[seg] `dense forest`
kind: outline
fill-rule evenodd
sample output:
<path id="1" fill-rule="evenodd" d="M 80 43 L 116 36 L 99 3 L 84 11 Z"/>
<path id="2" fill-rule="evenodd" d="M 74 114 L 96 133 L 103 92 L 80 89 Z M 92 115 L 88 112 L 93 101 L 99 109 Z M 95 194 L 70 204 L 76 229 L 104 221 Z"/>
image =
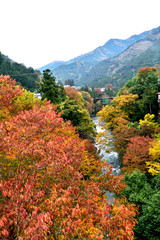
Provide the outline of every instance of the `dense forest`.
<path id="1" fill-rule="evenodd" d="M 108 145 L 118 152 L 121 163 L 121 175 L 113 176 L 112 168 L 106 161 L 101 159 L 93 143 L 96 135 L 94 124 L 90 116 L 95 112 L 94 98 L 101 96 L 102 92 L 98 89 L 91 90 L 87 86 L 78 91 L 71 87 L 64 88 L 62 84 L 57 84 L 49 69 L 44 71 L 38 90 L 42 96 L 41 100 L 35 98 L 33 93 L 23 88 L 9 76 L 0 76 L 0 205 L 0 238 L 5 239 L 31 240 L 40 239 L 91 239 L 95 240 L 114 239 L 135 239 L 158 240 L 160 231 L 160 146 L 160 126 L 158 120 L 158 111 L 157 94 L 160 90 L 158 78 L 159 74 L 158 70 L 152 66 L 139 69 L 136 77 L 126 83 L 119 91 L 111 103 L 105 106 L 96 105 L 100 122 L 104 131 L 96 136 L 101 146 Z M 106 191 L 114 192 L 114 198 L 112 202 L 107 199 Z M 112 94 L 111 86 L 107 85 L 108 93 Z"/>
<path id="2" fill-rule="evenodd" d="M 5 75 L 9 75 L 14 79 L 16 79 L 17 84 L 21 85 L 21 86 L 30 91 L 34 92 L 36 89 L 40 80 L 40 72 L 38 71 L 36 71 L 32 68 L 27 68 L 22 64 L 18 64 L 18 63 L 13 61 L 6 56 L 1 53 L 0 54 L 0 74 Z"/>

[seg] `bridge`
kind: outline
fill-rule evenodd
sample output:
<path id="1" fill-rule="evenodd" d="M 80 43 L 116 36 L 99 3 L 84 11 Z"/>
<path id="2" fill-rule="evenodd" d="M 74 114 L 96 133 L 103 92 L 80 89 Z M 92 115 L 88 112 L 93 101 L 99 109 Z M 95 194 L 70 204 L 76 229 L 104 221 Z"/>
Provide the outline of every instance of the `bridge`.
<path id="1" fill-rule="evenodd" d="M 101 101 L 101 104 L 104 105 L 108 105 L 113 99 L 113 97 L 102 97 L 100 98 L 94 98 L 94 103 L 98 102 L 96 101 Z"/>

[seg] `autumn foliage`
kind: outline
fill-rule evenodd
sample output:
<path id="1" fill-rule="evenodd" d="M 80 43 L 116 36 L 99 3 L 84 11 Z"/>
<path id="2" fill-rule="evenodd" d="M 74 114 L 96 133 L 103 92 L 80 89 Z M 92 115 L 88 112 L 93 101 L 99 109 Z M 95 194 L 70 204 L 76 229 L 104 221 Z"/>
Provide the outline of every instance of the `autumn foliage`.
<path id="1" fill-rule="evenodd" d="M 18 85 L 17 85 L 15 80 L 13 80 L 8 76 L 0 76 L 0 122 L 2 121 L 9 120 L 12 116 L 16 115 L 20 111 L 32 109 L 35 105 L 40 106 L 40 101 L 33 96 L 33 93 L 29 92 L 24 89 L 23 89 Z"/>
<path id="2" fill-rule="evenodd" d="M 136 216 L 138 221 L 134 228 L 135 239 L 141 239 L 152 240 L 159 239 L 159 231 L 160 219 L 159 221 L 160 197 L 159 185 L 160 179 L 160 126 L 157 117 L 158 107 L 156 94 L 159 90 L 158 71 L 155 67 L 144 67 L 139 70 L 136 77 L 128 81 L 124 87 L 120 89 L 116 97 L 112 100 L 111 104 L 104 107 L 98 114 L 101 123 L 103 127 L 103 132 L 98 135 L 102 140 L 102 145 L 108 144 L 108 137 L 110 133 L 112 146 L 114 146 L 119 155 L 122 166 L 121 170 L 124 175 L 124 181 L 127 185 L 124 192 L 120 192 L 121 196 L 123 196 L 123 202 L 126 196 L 127 200 L 134 204 L 138 207 L 139 212 Z"/>
<path id="3" fill-rule="evenodd" d="M 94 106 L 93 99 L 90 94 L 91 93 L 87 92 L 82 91 L 81 93 L 86 102 L 86 106 L 88 111 L 91 116 L 94 110 Z"/>
<path id="4" fill-rule="evenodd" d="M 93 106 L 92 98 L 90 97 L 89 93 L 85 93 L 86 101 L 83 97 L 81 92 L 76 90 L 75 89 L 71 87 L 66 87 L 68 88 L 65 88 L 66 95 L 67 97 L 65 101 L 61 103 L 59 107 L 62 112 L 62 116 L 65 121 L 66 121 L 70 120 L 72 124 L 76 127 L 76 129 L 80 135 L 80 137 L 89 139 L 94 137 L 96 133 L 94 127 L 95 126 L 90 116 L 90 114 L 93 110 L 92 106 Z"/>
<path id="5" fill-rule="evenodd" d="M 16 86 L 16 81 L 12 81 L 9 76 L 0 76 L 0 120 L 5 119 L 9 119 L 11 113 L 12 114 L 16 110 L 14 106 L 14 102 L 16 98 L 22 95 L 22 92 L 20 86 Z"/>
<path id="6" fill-rule="evenodd" d="M 147 172 L 147 168 L 146 163 L 148 161 L 150 161 L 149 152 L 150 143 L 152 140 L 151 138 L 142 136 L 136 136 L 132 138 L 130 138 L 130 142 L 129 142 L 127 147 L 126 152 L 123 158 L 123 162 L 124 168 L 123 166 L 123 171 L 131 172 L 136 169 L 138 169 L 142 171 L 143 172 Z"/>
<path id="7" fill-rule="evenodd" d="M 160 173 L 160 135 L 158 135 L 158 137 L 152 141 L 152 143 L 150 145 L 149 152 L 151 160 L 152 161 L 148 161 L 146 162 L 148 169 L 148 170 L 152 175 L 156 175 Z"/>
<path id="8" fill-rule="evenodd" d="M 152 72 L 157 76 L 159 75 L 158 69 L 154 67 L 143 67 L 141 68 L 140 68 L 137 74 L 138 77 L 142 79 L 145 79 L 148 75 L 148 74 Z"/>
<path id="9" fill-rule="evenodd" d="M 109 204 L 105 194 L 105 190 L 111 190 L 118 194 L 126 187 L 123 181 L 123 177 L 114 177 L 110 166 L 96 158 L 92 154 L 88 152 L 87 140 L 82 140 L 76 133 L 75 128 L 68 122 L 64 122 L 59 112 L 58 114 L 51 104 L 47 102 L 37 106 L 36 103 L 32 108 L 22 111 L 18 111 L 18 114 L 9 114 L 10 118 L 5 118 L 0 124 L 0 167 L 1 171 L 0 180 L 0 237 L 3 239 L 16 239 L 20 240 L 25 239 L 29 240 L 48 239 L 92 239 L 97 240 L 108 239 L 133 239 L 133 228 L 136 222 L 134 205 L 116 200 L 114 204 Z M 2 106 L 1 110 L 8 109 L 12 104 L 11 102 L 7 105 Z M 14 89 L 21 96 L 22 93 L 20 89 L 14 85 Z M 1 90 L 1 96 L 5 95 L 8 87 Z M 9 80 L 12 85 L 12 81 L 5 77 L 1 77 L 4 82 Z M 16 95 L 10 99 L 16 99 Z M 102 175 L 102 167 L 104 171 Z"/>
<path id="10" fill-rule="evenodd" d="M 71 87 L 66 87 L 65 90 L 66 94 L 71 100 L 75 100 L 76 101 L 80 103 L 78 104 L 84 104 L 82 100 L 81 102 L 82 98 L 82 96 L 80 91 L 78 91 L 75 89 Z"/>
<path id="11" fill-rule="evenodd" d="M 130 119 L 130 114 L 132 114 L 134 107 L 135 101 L 138 96 L 139 95 L 133 94 L 126 93 L 128 94 L 124 95 L 123 95 L 115 97 L 111 102 L 111 105 L 106 105 L 102 110 L 98 112 L 99 120 L 106 124 L 105 125 L 106 130 L 108 128 L 114 131 L 114 133 L 120 132 L 123 127 L 127 126 L 128 123 Z"/>

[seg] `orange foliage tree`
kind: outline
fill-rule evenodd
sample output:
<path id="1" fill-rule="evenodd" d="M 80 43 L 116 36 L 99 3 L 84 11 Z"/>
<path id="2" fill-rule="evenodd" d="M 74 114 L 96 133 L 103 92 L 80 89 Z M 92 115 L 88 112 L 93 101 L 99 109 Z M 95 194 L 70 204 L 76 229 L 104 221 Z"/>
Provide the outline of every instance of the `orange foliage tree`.
<path id="1" fill-rule="evenodd" d="M 9 77 L 11 76 L 0 76 L 0 122 L 5 120 L 9 120 L 12 116 L 16 115 L 17 113 L 21 111 L 30 109 L 39 104 L 40 106 L 40 101 L 33 96 L 33 93 L 29 92 L 24 89 L 21 88 L 21 86 L 17 85 L 15 80 L 13 80 Z"/>
<path id="2" fill-rule="evenodd" d="M 48 104 L 40 108 L 35 108 L 32 110 L 26 111 L 12 118 L 9 122 L 1 123 L 0 130 L 1 173 L 2 177 L 0 186 L 2 194 L 0 212 L 1 212 L 0 225 L 0 232 L 2 237 L 16 237 L 19 239 L 47 239 L 48 236 L 51 239 L 68 239 L 72 238 L 95 239 L 103 239 L 104 235 L 112 237 L 114 231 L 117 231 L 122 237 L 133 236 L 132 228 L 135 223 L 134 217 L 135 211 L 131 211 L 122 204 L 115 207 L 108 205 L 107 201 L 101 189 L 110 189 L 119 180 L 111 175 L 109 171 L 100 176 L 101 168 L 109 167 L 97 162 L 99 168 L 94 166 L 93 171 L 87 172 L 88 180 L 84 180 L 85 173 L 87 166 L 87 162 L 90 162 L 90 155 L 85 149 L 85 143 L 76 135 L 73 127 L 68 123 L 64 123 L 62 118 L 52 109 L 52 105 Z M 121 219 L 117 213 L 122 207 L 125 213 Z M 114 228 L 113 232 L 108 228 L 107 223 Z M 121 232 L 122 227 L 129 232 Z M 115 223 L 119 222 L 118 229 Z M 128 221 L 128 212 L 129 210 L 130 216 Z M 91 162 L 94 163 L 93 156 Z"/>
<path id="3" fill-rule="evenodd" d="M 0 76 L 0 119 L 2 122 L 2 119 L 9 119 L 10 116 L 13 111 L 16 115 L 16 112 L 14 108 L 14 101 L 16 98 L 22 95 L 21 87 L 20 86 L 16 86 L 16 81 L 12 81 L 9 76 Z M 14 112 L 13 110 L 14 109 Z"/>
<path id="4" fill-rule="evenodd" d="M 138 169 L 142 171 L 142 172 L 146 172 L 147 170 L 146 162 L 151 160 L 149 156 L 149 151 L 150 143 L 152 140 L 151 138 L 142 136 L 136 136 L 131 138 L 130 137 L 130 142 L 129 142 L 127 147 L 126 152 L 123 158 L 123 163 L 124 167 L 122 169 L 123 171 L 130 172 L 135 171 L 133 170 Z"/>
<path id="5" fill-rule="evenodd" d="M 140 68 L 137 74 L 138 77 L 144 80 L 145 79 L 147 79 L 145 78 L 149 75 L 148 74 L 153 72 L 158 78 L 159 73 L 157 68 L 155 67 L 143 67 L 141 68 Z"/>
<path id="6" fill-rule="evenodd" d="M 118 236 L 121 239 L 133 239 L 133 228 L 135 224 L 135 206 L 117 201 L 112 205 L 108 204 L 104 190 L 111 190 L 118 194 L 126 187 L 123 181 L 123 177 L 114 177 L 108 164 L 101 162 L 98 158 L 94 158 L 87 150 L 86 141 L 82 140 L 75 132 L 75 128 L 68 122 L 64 122 L 60 114 L 55 111 L 50 103 L 46 103 L 41 106 L 35 106 L 28 110 L 22 111 L 8 119 L 0 123 L 0 167 L 1 171 L 0 180 L 0 237 L 3 239 L 16 239 L 20 240 L 25 239 L 29 240 L 42 239 L 96 239 L 98 240 L 106 238 L 114 239 Z"/>
<path id="7" fill-rule="evenodd" d="M 80 104 L 84 104 L 85 102 L 83 98 L 82 99 L 82 95 L 80 91 L 78 91 L 75 89 L 71 87 L 66 87 L 65 90 L 66 94 L 71 100 L 75 100 L 76 101 Z"/>
<path id="8" fill-rule="evenodd" d="M 127 146 L 130 141 L 130 138 L 134 137 L 140 134 L 140 130 L 134 127 L 129 127 L 131 128 L 125 127 L 124 127 L 120 132 L 116 133 L 116 137 L 114 143 L 117 153 L 118 152 L 120 160 L 122 161 L 124 155 L 126 151 Z"/>

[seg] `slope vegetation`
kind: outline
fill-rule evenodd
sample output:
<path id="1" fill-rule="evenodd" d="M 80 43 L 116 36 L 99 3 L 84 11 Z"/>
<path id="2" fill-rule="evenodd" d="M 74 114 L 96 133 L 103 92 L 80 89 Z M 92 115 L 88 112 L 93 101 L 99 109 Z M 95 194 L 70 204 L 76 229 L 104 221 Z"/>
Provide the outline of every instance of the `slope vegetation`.
<path id="1" fill-rule="evenodd" d="M 16 62 L 10 59 L 6 56 L 1 53 L 0 54 L 0 75 L 9 75 L 14 79 L 16 79 L 17 83 L 18 83 L 23 87 L 26 89 L 34 92 L 37 86 L 37 82 L 39 81 L 39 72 L 30 67 L 31 68 L 26 68 L 23 64 L 19 64 Z"/>

